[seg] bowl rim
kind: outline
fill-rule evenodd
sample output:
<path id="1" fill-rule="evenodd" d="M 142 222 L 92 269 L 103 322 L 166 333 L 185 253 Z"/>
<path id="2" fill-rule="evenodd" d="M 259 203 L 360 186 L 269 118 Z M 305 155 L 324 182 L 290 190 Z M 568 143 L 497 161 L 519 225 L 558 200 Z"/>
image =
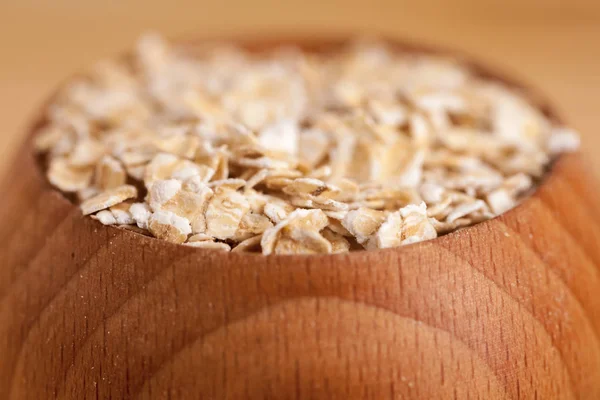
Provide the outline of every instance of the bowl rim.
<path id="1" fill-rule="evenodd" d="M 580 151 L 570 154 L 562 153 L 551 161 L 536 187 L 516 206 L 492 218 L 428 240 L 392 248 L 350 251 L 343 253 L 317 254 L 271 254 L 266 256 L 261 253 L 249 252 L 235 252 L 201 248 L 173 243 L 112 225 L 105 225 L 81 214 L 78 206 L 69 199 L 59 190 L 51 185 L 46 177 L 45 170 L 33 148 L 33 140 L 37 131 L 47 123 L 45 112 L 62 87 L 83 71 L 78 71 L 71 74 L 56 85 L 49 96 L 36 109 L 34 116 L 26 129 L 24 145 L 25 156 L 31 157 L 35 168 L 35 174 L 44 191 L 53 193 L 56 199 L 69 209 L 70 213 L 79 213 L 79 218 L 92 220 L 99 229 L 105 229 L 109 234 L 130 235 L 132 239 L 141 240 L 144 247 L 164 246 L 173 251 L 187 252 L 191 255 L 198 252 L 208 252 L 213 256 L 225 259 L 251 262 L 265 259 L 306 260 L 313 262 L 331 262 L 375 256 L 380 257 L 392 255 L 407 251 L 425 251 L 428 247 L 444 242 L 461 239 L 456 236 L 469 235 L 478 229 L 488 229 L 500 223 L 504 225 L 502 219 L 511 218 L 528 207 L 529 203 L 540 199 L 541 193 L 551 187 L 563 169 L 581 155 Z M 384 35 L 366 36 L 384 44 L 396 51 L 415 54 L 447 57 L 467 67 L 478 76 L 497 82 L 517 90 L 550 120 L 559 124 L 565 124 L 565 118 L 538 88 L 515 77 L 516 73 L 493 67 L 467 52 L 435 44 L 418 42 L 406 39 Z M 365 37 L 364 35 L 349 34 L 303 35 L 277 35 L 261 33 L 260 34 L 207 36 L 175 39 L 170 41 L 171 45 L 185 51 L 202 46 L 221 44 L 232 44 L 251 51 L 256 52 L 282 47 L 293 46 L 308 52 L 326 52 Z M 128 57 L 131 50 L 116 54 L 113 58 Z"/>

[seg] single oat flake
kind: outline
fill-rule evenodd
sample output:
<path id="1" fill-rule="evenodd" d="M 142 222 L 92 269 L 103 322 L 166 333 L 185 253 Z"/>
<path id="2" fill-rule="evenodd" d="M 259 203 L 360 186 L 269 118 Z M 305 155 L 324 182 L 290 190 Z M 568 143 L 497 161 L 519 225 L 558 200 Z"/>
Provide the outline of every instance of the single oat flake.
<path id="1" fill-rule="evenodd" d="M 64 86 L 47 111 L 47 123 L 39 131 L 34 144 L 46 161 L 48 182 L 78 201 L 83 213 L 106 225 L 112 225 L 174 243 L 210 250 L 272 254 L 324 254 L 395 247 L 430 239 L 490 219 L 514 207 L 533 190 L 550 163 L 562 152 L 577 151 L 580 137 L 570 128 L 556 125 L 518 91 L 477 74 L 457 60 L 435 56 L 397 52 L 384 43 L 357 41 L 326 53 L 308 53 L 296 48 L 255 53 L 228 45 L 203 46 L 197 50 L 170 45 L 157 35 L 149 35 L 141 39 L 131 57 L 99 64 L 86 76 L 75 78 Z"/>

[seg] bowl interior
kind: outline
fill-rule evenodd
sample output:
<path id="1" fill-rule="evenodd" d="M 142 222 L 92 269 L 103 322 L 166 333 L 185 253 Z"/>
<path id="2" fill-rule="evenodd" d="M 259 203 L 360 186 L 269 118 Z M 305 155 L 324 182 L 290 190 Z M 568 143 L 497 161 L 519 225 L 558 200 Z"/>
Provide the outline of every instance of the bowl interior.
<path id="1" fill-rule="evenodd" d="M 565 122 L 556 110 L 538 90 L 513 78 L 512 76 L 480 62 L 470 55 L 454 50 L 430 45 L 413 43 L 397 39 L 379 37 L 378 40 L 400 53 L 435 55 L 451 58 L 466 66 L 476 76 L 500 83 L 518 91 L 532 104 L 540 110 L 549 120 L 558 124 Z M 324 38 L 290 37 L 278 38 L 253 36 L 194 40 L 178 40 L 173 43 L 176 48 L 192 54 L 206 47 L 223 43 L 232 44 L 255 53 L 265 52 L 282 47 L 294 47 L 310 53 L 325 53 L 335 51 L 348 44 L 351 40 L 349 35 L 336 38 Z M 435 239 L 394 248 L 353 251 L 341 254 L 309 255 L 280 255 L 272 254 L 267 257 L 335 258 L 360 257 L 366 253 L 379 253 L 398 252 L 409 247 L 419 246 L 424 249 L 431 242 L 442 240 L 451 240 L 457 232 L 466 231 L 481 225 L 494 224 L 495 220 L 505 215 L 518 212 L 542 186 L 546 185 L 556 166 L 565 157 L 560 155 L 549 164 L 546 172 L 530 194 L 521 201 L 517 206 L 494 218 L 468 226 L 440 236 Z M 78 208 L 73 198 L 51 186 L 45 175 L 45 158 L 31 151 L 38 169 L 39 178 L 48 189 L 59 194 L 61 199 L 69 203 L 74 208 Z M 197 251 L 201 249 L 175 244 L 110 225 L 106 226 L 96 222 L 102 229 L 117 230 L 128 235 L 133 235 L 142 241 L 158 241 L 167 246 L 174 246 L 183 251 Z M 56 95 L 52 94 L 42 107 L 38 117 L 30 127 L 27 142 L 29 148 L 37 130 L 47 123 L 45 111 Z M 266 257 L 261 254 L 246 252 L 239 253 L 219 252 L 224 257 Z M 116 57 L 129 58 L 127 53 Z"/>

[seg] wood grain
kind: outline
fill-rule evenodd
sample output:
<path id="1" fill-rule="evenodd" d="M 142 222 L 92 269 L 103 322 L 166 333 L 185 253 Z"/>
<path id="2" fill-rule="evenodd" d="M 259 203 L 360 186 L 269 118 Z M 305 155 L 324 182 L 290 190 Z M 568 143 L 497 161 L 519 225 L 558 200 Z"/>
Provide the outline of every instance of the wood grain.
<path id="1" fill-rule="evenodd" d="M 600 393 L 600 189 L 579 154 L 561 157 L 537 192 L 519 206 L 498 218 L 431 241 L 396 249 L 325 256 L 272 256 L 217 252 L 174 245 L 101 224 L 80 214 L 80 210 L 48 186 L 26 143 L 10 170 L 15 179 L 6 179 L 1 192 L 12 195 L 0 197 L 0 345 L 3 351 L 0 367 L 0 399 L 160 399 L 165 398 L 254 399 L 599 399 Z"/>

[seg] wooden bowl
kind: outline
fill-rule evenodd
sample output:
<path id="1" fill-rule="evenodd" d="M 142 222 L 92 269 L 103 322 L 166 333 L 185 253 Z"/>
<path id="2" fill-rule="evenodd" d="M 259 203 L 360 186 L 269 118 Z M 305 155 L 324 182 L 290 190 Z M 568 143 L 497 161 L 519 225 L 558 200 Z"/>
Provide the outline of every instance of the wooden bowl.
<path id="1" fill-rule="evenodd" d="M 561 156 L 537 191 L 516 208 L 494 219 L 427 242 L 395 249 L 322 256 L 269 256 L 216 252 L 175 245 L 98 223 L 86 216 L 47 183 L 27 143 L 15 161 L 0 192 L 0 399 L 169 398 L 243 399 L 600 399 L 600 190 L 578 154 Z M 558 116 L 536 96 L 538 103 L 552 119 Z M 485 68 L 475 66 L 482 73 L 510 82 Z M 401 50 L 415 51 L 415 46 L 400 45 Z M 259 48 L 273 45 L 262 40 Z"/>

